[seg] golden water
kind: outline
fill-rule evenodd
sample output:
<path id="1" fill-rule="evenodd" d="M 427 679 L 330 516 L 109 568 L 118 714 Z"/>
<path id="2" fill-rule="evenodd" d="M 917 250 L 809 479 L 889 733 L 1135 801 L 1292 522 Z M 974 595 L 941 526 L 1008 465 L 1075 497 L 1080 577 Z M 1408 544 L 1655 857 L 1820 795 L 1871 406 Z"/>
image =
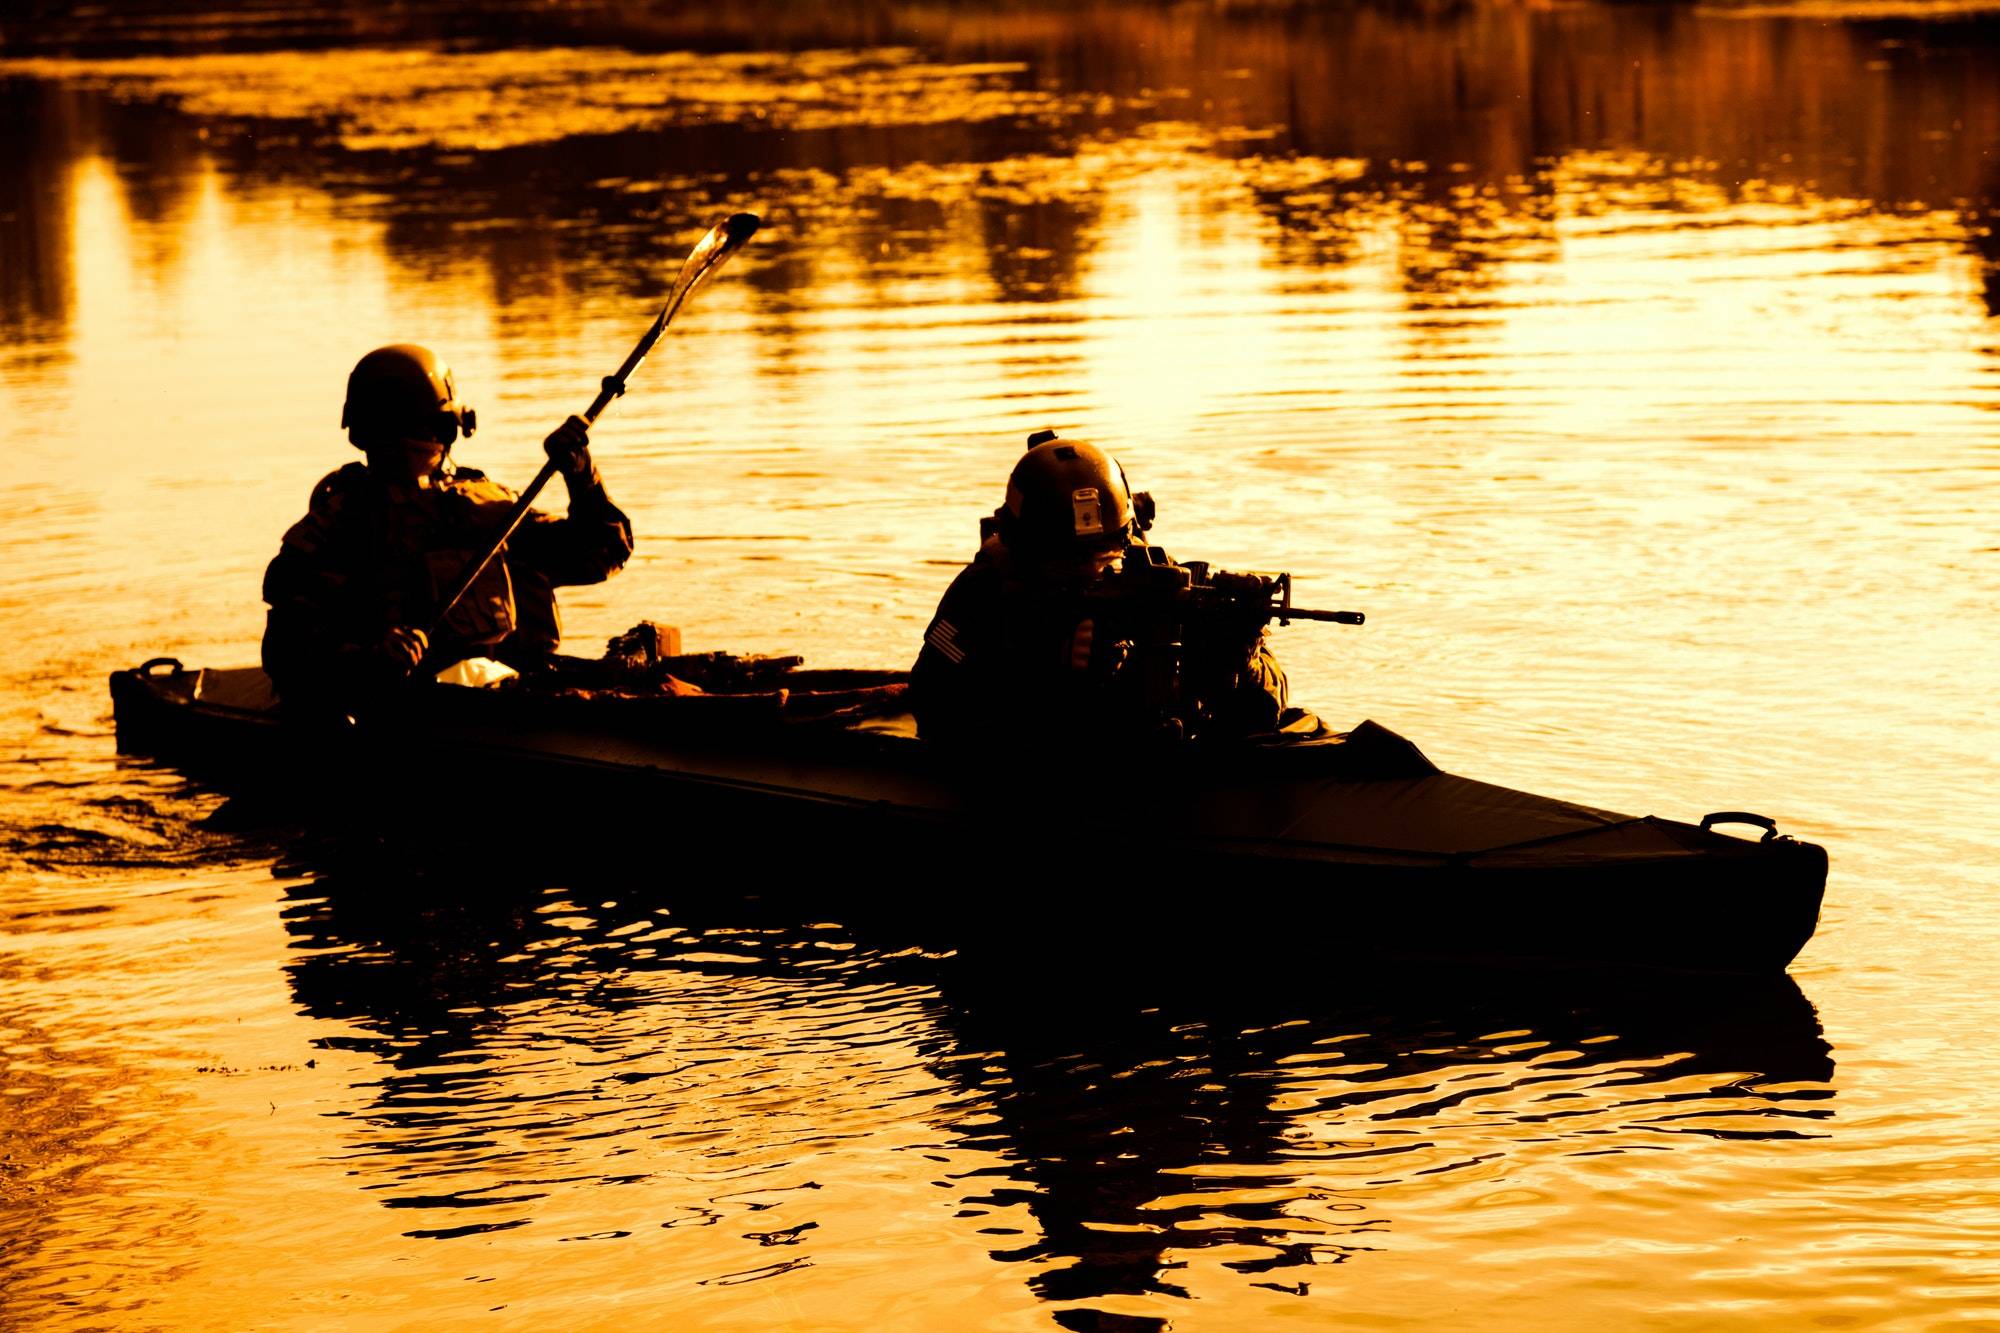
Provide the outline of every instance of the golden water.
<path id="1" fill-rule="evenodd" d="M 492 42 L 110 58 L 8 33 L 0 81 L 0 414 L 11 436 L 0 514 L 0 1324 L 29 1327 L 610 1326 L 862 1328 L 1383 1326 L 1930 1327 L 2000 1323 L 1999 842 L 1993 810 L 2000 563 L 2000 27 L 1976 14 L 1931 23 L 1813 11 L 1508 6 L 1241 10 L 1112 5 L 547 21 Z M 1292 626 L 1278 640 L 1299 696 L 1342 723 L 1376 717 L 1455 771 L 1641 814 L 1760 809 L 1834 858 L 1822 928 L 1781 985 L 1739 993 L 1678 981 L 1637 996 L 1530 978 L 1468 994 L 1354 983 L 1336 965 L 1337 906 L 1226 893 L 1172 910 L 1266 912 L 1274 938 L 1328 931 L 1326 964 L 1221 987 L 1197 948 L 1114 988 L 978 968 L 852 926 L 690 901 L 673 854 L 617 883 L 512 883 L 456 894 L 324 847 L 202 823 L 220 798 L 112 749 L 104 674 L 162 652 L 211 665 L 255 660 L 260 570 L 316 479 L 351 456 L 335 425 L 345 371 L 371 345 L 416 340 L 446 350 L 482 416 L 463 458 L 517 485 L 646 324 L 690 243 L 738 207 L 768 219 L 594 432 L 603 471 L 640 532 L 632 566 L 564 603 L 579 648 L 647 616 L 679 623 L 690 648 L 797 652 L 823 664 L 902 664 L 1028 431 L 1049 424 L 1108 445 L 1162 505 L 1157 538 L 1179 556 L 1295 573 L 1302 603 L 1366 610 L 1367 627 Z"/>

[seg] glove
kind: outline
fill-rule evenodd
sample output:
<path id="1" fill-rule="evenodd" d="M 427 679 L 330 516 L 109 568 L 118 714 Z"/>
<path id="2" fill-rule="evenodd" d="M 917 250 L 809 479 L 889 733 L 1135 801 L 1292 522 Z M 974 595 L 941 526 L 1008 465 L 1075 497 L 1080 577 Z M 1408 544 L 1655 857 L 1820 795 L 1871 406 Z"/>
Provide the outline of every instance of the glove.
<path id="1" fill-rule="evenodd" d="M 588 477 L 593 464 L 588 451 L 588 424 L 581 416 L 571 415 L 544 440 L 544 451 L 566 478 Z"/>
<path id="2" fill-rule="evenodd" d="M 1068 664 L 1072 671 L 1087 671 L 1090 667 L 1094 637 L 1094 620 L 1087 618 L 1078 623 L 1071 636 Z"/>
<path id="3" fill-rule="evenodd" d="M 428 638 L 425 631 L 414 627 L 396 626 L 388 631 L 377 648 L 377 653 L 397 676 L 407 676 L 419 665 L 428 649 Z"/>
<path id="4" fill-rule="evenodd" d="M 1122 640 L 1098 641 L 1094 619 L 1085 618 L 1077 624 L 1070 638 L 1067 664 L 1073 672 L 1090 672 L 1094 667 L 1102 675 L 1116 674 L 1123 666 L 1129 653 L 1129 644 Z"/>

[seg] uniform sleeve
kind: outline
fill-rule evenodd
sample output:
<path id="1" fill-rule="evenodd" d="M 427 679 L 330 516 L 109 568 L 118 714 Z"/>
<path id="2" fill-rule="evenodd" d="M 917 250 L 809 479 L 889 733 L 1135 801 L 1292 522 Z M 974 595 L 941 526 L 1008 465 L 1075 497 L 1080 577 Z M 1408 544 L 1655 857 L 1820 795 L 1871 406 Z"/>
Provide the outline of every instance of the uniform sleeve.
<path id="1" fill-rule="evenodd" d="M 999 588 L 987 572 L 975 566 L 962 570 L 945 592 L 926 630 L 922 646 L 911 672 L 910 697 L 920 736 L 928 740 L 952 743 L 977 739 L 997 725 L 995 700 L 1004 687 L 999 649 L 1000 621 Z"/>
<path id="2" fill-rule="evenodd" d="M 1072 642 L 1083 612 L 1072 598 L 1031 594 L 1010 581 L 997 563 L 979 560 L 962 572 L 947 591 L 931 621 L 911 678 L 911 699 L 921 737 L 995 755 L 1035 752 L 1063 743 L 1115 707 L 1108 673 L 1089 663 L 1080 668 L 1072 656 Z"/>
<path id="3" fill-rule="evenodd" d="M 1184 630 L 1187 691 L 1207 717 L 1202 730 L 1210 736 L 1237 737 L 1265 734 L 1279 730 L 1287 710 L 1289 688 L 1286 673 L 1268 644 L 1268 632 L 1260 623 L 1229 616 L 1190 623 Z"/>
<path id="4" fill-rule="evenodd" d="M 1236 681 L 1228 704 L 1230 729 L 1240 735 L 1257 734 L 1278 731 L 1288 708 L 1288 681 L 1285 671 L 1270 648 L 1266 636 L 1260 635 Z"/>
<path id="5" fill-rule="evenodd" d="M 262 646 L 263 663 L 281 697 L 294 702 L 318 696 L 346 696 L 369 686 L 381 666 L 372 651 L 387 627 L 368 615 L 367 573 L 354 557 L 351 528 L 355 520 L 344 474 L 335 472 L 316 487 L 306 515 L 288 529 L 263 578 L 263 596 L 269 608 Z"/>
<path id="6" fill-rule="evenodd" d="M 601 583 L 622 568 L 632 553 L 634 543 L 630 519 L 610 499 L 594 466 L 588 481 L 568 481 L 570 500 L 567 515 L 563 518 L 532 510 L 510 543 L 510 562 L 520 562 L 554 587 Z"/>

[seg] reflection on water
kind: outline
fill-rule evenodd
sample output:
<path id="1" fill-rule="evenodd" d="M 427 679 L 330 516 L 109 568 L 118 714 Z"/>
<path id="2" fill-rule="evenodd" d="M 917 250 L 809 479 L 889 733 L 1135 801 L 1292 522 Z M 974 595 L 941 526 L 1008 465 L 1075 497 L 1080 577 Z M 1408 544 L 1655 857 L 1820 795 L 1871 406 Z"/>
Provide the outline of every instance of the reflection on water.
<path id="1" fill-rule="evenodd" d="M 1511 994 L 1508 978 L 1418 977 L 1391 984 L 1378 977 L 1343 978 L 1332 995 L 1279 999 L 1238 977 L 1231 1002 L 1166 995 L 1161 1006 L 1134 1014 L 1128 990 L 1102 991 L 1087 1005 L 1020 1004 L 1017 987 L 953 1003 L 954 1034 L 964 1047 L 990 1052 L 980 1067 L 956 1070 L 966 1086 L 992 1089 L 996 1128 L 973 1139 L 1019 1160 L 1021 1181 L 966 1200 L 976 1211 L 1025 1209 L 1036 1225 L 999 1256 L 1036 1265 L 1030 1285 L 1058 1303 L 1158 1293 L 1178 1297 L 1241 1274 L 1248 1286 L 1306 1296 L 1316 1287 L 1337 1299 L 1341 1275 L 1314 1271 L 1387 1249 L 1405 1196 L 1428 1218 L 1520 1206 L 1556 1239 L 1563 1226 L 1553 1200 L 1506 1196 L 1546 1160 L 1671 1151 L 1681 1134 L 1764 1140 L 1824 1136 L 1832 1069 L 1810 1007 L 1788 979 L 1767 987 L 1623 991 L 1576 982 L 1540 993 Z"/>
<path id="2" fill-rule="evenodd" d="M 1811 1008 L 1794 983 L 1568 981 L 1542 986 L 1504 977 L 1320 978 L 1279 949 L 1198 981 L 1119 973 L 1049 987 L 1024 982 L 1024 958 L 970 960 L 825 924 L 811 929 L 718 906 L 673 911 L 632 883 L 480 895 L 351 873 L 299 884 L 285 916 L 297 955 L 287 969 L 303 1013 L 355 1029 L 337 1043 L 377 1062 L 345 1130 L 355 1179 L 421 1240 L 539 1227 L 588 1228 L 595 1240 L 634 1239 L 634 1227 L 604 1227 L 606 1187 L 630 1196 L 609 1211 L 659 1230 L 717 1228 L 670 1263 L 710 1284 L 760 1270 L 741 1241 L 783 1250 L 778 1265 L 812 1263 L 858 1189 L 849 1158 L 898 1144 L 912 1116 L 933 1127 L 918 1149 L 948 1197 L 928 1211 L 979 1242 L 1074 1328 L 1083 1315 L 1218 1284 L 1338 1298 L 1339 1277 L 1313 1271 L 1383 1250 L 1405 1199 L 1432 1219 L 1462 1210 L 1524 1208 L 1557 1245 L 1566 1209 L 1545 1198 L 1509 1201 L 1507 1186 L 1561 1160 L 1664 1153 L 1700 1140 L 1779 1141 L 1827 1134 L 1833 1068 Z"/>
<path id="3" fill-rule="evenodd" d="M 1409 1244 L 1453 1246 L 1499 1224 L 1533 1226 L 1546 1252 L 1589 1253 L 1630 1158 L 1700 1177 L 1705 1147 L 1820 1139 L 1833 1131 L 1833 1066 L 1812 1009 L 1794 984 L 1622 983 L 1440 975 L 1326 978 L 1286 944 L 1198 978 L 1143 966 L 1050 983 L 1030 960 L 949 954 L 888 928 L 857 931 L 694 888 L 667 892 L 631 875 L 552 888 L 397 868 L 396 859 L 339 852 L 341 866 L 284 888 L 280 986 L 266 981 L 268 904 L 239 885 L 151 895 L 88 921 L 64 910 L 16 914 L 3 973 L 12 996 L 32 995 L 17 964 L 39 956 L 52 987 L 95 976 L 102 997 L 61 1002 L 63 1032 L 14 1023 L 7 1039 L 48 1053 L 9 1070 L 18 1151 L 46 1154 L 43 1170 L 8 1180 L 9 1202 L 43 1209 L 51 1224 L 8 1246 L 12 1314 L 59 1298 L 83 1321 L 303 1320 L 333 1291 L 357 1317 L 503 1306 L 518 1318 L 562 1311 L 600 1283 L 639 1308 L 672 1308 L 693 1325 L 764 1320 L 755 1287 L 825 1267 L 846 1275 L 889 1327 L 935 1327 L 978 1309 L 1005 1321 L 1039 1303 L 1068 1328 L 1128 1317 L 1158 1327 L 1198 1297 L 1227 1309 L 1274 1292 L 1336 1312 L 1383 1300 L 1367 1276 Z M 788 1288 L 787 1318 L 824 1325 L 841 1298 Z M 172 1015 L 115 1053 L 99 1049 L 137 1014 Z M 1711 1245 L 1699 1209 L 1665 1235 L 1697 1253 Z M 92 1243 L 108 1230 L 147 1240 L 104 1255 Z M 378 1255 L 414 1245 L 414 1268 L 382 1270 Z M 284 1163 L 292 1175 L 276 1208 L 265 1170 Z M 190 1171 L 207 1183 L 197 1199 L 170 1184 Z M 261 1255 L 251 1283 L 232 1254 Z"/>
<path id="4" fill-rule="evenodd" d="M 1992 612 L 2000 594 L 1990 495 L 2000 448 L 2000 64 L 1990 15 L 1935 22 L 1631 5 L 887 6 L 399 5 L 394 17 L 291 1 L 206 14 L 160 0 L 33 26 L 0 15 L 0 398 L 14 450 L 0 493 L 0 1069 L 0 1320 L 158 1326 L 503 1319 L 603 1326 L 670 1308 L 683 1326 L 1249 1327 L 1303 1312 L 1323 1321 L 1524 1324 L 1933 1322 L 2000 1305 L 1993 1112 Z M 200 665 L 255 657 L 258 574 L 315 479 L 349 457 L 333 423 L 357 351 L 412 338 L 445 347 L 482 412 L 466 461 L 518 483 L 536 468 L 539 438 L 623 356 L 701 230 L 737 207 L 769 222 L 595 432 L 611 488 L 640 529 L 632 567 L 564 604 L 581 649 L 646 615 L 679 622 L 693 647 L 804 653 L 825 664 L 903 663 L 1028 430 L 1051 424 L 1106 443 L 1163 503 L 1159 538 L 1178 555 L 1298 574 L 1301 600 L 1366 608 L 1365 632 L 1282 631 L 1296 693 L 1331 718 L 1380 717 L 1453 769 L 1600 805 L 1681 817 L 1746 805 L 1832 847 L 1835 879 L 1800 981 L 1745 992 L 1344 975 L 1313 956 L 1317 908 L 1219 886 L 1227 910 L 1272 913 L 1271 948 L 1214 976 L 1210 957 L 973 957 L 968 943 L 699 891 L 755 875 L 685 854 L 664 811 L 660 863 L 615 883 L 562 873 L 467 886 L 249 831 L 207 791 L 112 751 L 102 676 L 167 650 Z"/>

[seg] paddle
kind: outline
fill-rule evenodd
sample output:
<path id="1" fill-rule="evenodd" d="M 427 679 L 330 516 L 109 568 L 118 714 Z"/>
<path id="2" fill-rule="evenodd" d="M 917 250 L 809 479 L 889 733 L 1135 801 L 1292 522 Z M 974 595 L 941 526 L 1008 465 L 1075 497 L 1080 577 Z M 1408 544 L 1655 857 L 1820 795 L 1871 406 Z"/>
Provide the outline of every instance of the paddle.
<path id="1" fill-rule="evenodd" d="M 661 312 L 615 373 L 603 379 L 601 390 L 581 417 L 591 425 L 610 403 L 625 392 L 626 382 L 658 341 L 687 297 L 748 241 L 761 224 L 757 215 L 737 212 L 714 226 L 690 252 Z M 554 458 L 546 460 L 530 484 L 523 490 L 503 526 L 482 555 L 466 566 L 433 618 L 428 634 L 434 639 L 451 611 L 521 524 L 535 499 L 558 468 Z"/>

